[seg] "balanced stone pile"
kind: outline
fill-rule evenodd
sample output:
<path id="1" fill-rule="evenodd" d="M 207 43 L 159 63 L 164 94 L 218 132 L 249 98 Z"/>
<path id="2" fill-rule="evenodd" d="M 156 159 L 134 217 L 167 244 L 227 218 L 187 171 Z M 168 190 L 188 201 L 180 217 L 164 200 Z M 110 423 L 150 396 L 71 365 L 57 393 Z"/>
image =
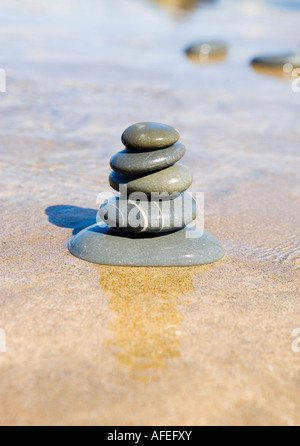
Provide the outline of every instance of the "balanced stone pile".
<path id="1" fill-rule="evenodd" d="M 194 220 L 197 215 L 197 204 L 193 197 L 186 191 L 192 183 L 193 179 L 191 171 L 182 164 L 176 164 L 184 155 L 186 150 L 183 144 L 178 142 L 180 136 L 177 130 L 169 125 L 148 122 L 131 125 L 122 135 L 122 141 L 126 148 L 112 157 L 110 164 L 113 171 L 109 178 L 110 186 L 117 191 L 121 192 L 121 196 L 110 200 L 100 207 L 100 216 L 110 227 L 132 232 L 141 232 L 158 233 L 174 231 L 183 228 Z"/>
<path id="2" fill-rule="evenodd" d="M 179 132 L 171 126 L 154 123 L 140 123 L 130 127 L 122 134 L 122 141 L 126 148 L 111 159 L 112 172 L 109 179 L 112 188 L 120 192 L 119 196 L 109 199 L 100 207 L 98 223 L 85 229 L 74 236 L 70 241 L 68 246 L 71 253 L 78 258 L 101 265 L 113 265 L 137 267 L 142 266 L 177 266 L 185 266 L 209 264 L 221 259 L 226 253 L 217 239 L 200 227 L 188 225 L 197 217 L 197 204 L 193 197 L 186 190 L 191 184 L 193 179 L 189 168 L 177 163 L 185 153 L 185 148 L 179 141 Z"/>

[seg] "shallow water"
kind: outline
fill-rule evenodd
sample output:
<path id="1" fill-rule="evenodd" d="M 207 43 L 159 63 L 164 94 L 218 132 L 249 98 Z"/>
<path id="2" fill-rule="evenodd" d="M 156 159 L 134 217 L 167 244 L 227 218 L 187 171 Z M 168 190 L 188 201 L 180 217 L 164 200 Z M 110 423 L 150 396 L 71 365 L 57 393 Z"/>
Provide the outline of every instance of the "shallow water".
<path id="1" fill-rule="evenodd" d="M 291 332 L 299 323 L 299 299 L 295 280 L 300 259 L 299 208 L 299 93 L 293 92 L 291 80 L 258 74 L 249 66 L 252 57 L 296 51 L 300 41 L 299 2 L 226 0 L 211 2 L 188 2 L 185 11 L 148 0 L 92 0 L 16 1 L 2 0 L 0 21 L 1 67 L 7 71 L 7 94 L 0 94 L 1 123 L 0 134 L 0 194 L 2 218 L 1 247 L 2 306 L 0 324 L 7 331 L 8 355 L 0 357 L 2 368 L 0 380 L 1 423 L 67 423 L 174 424 L 259 424 L 266 423 L 299 424 L 299 360 L 290 349 Z M 176 125 L 188 150 L 183 162 L 194 171 L 193 191 L 205 191 L 206 226 L 226 245 L 227 255 L 222 262 L 201 271 L 126 269 L 93 266 L 67 254 L 66 240 L 95 219 L 97 194 L 108 189 L 109 157 L 121 148 L 120 135 L 131 123 L 150 120 Z M 184 48 L 201 40 L 222 40 L 228 44 L 227 59 L 197 66 L 185 56 Z"/>
<path id="2" fill-rule="evenodd" d="M 207 214 L 225 212 L 223 204 L 233 212 L 258 212 L 272 201 L 276 201 L 275 219 L 291 219 L 298 202 L 299 142 L 298 114 L 300 93 L 293 92 L 291 80 L 283 81 L 259 75 L 250 68 L 249 61 L 259 54 L 292 51 L 300 42 L 299 9 L 280 8 L 279 2 L 241 2 L 227 1 L 196 3 L 193 11 L 178 17 L 153 2 L 132 0 L 128 2 L 116 1 L 113 7 L 104 1 L 72 2 L 37 2 L 33 0 L 19 3 L 3 1 L 0 36 L 2 51 L 1 64 L 7 71 L 8 92 L 1 96 L 2 122 L 0 133 L 10 149 L 2 149 L 1 161 L 4 180 L 12 183 L 21 200 L 30 200 L 27 191 L 21 187 L 24 182 L 29 186 L 48 188 L 49 168 L 59 175 L 58 189 L 72 181 L 72 171 L 83 178 L 88 170 L 97 181 L 95 191 L 83 190 L 94 202 L 97 192 L 107 187 L 106 177 L 108 158 L 120 148 L 119 136 L 129 123 L 145 120 L 168 122 L 179 128 L 188 150 L 185 162 L 193 168 L 195 178 L 193 190 L 206 190 Z M 187 59 L 183 51 L 186 46 L 203 39 L 219 39 L 228 43 L 229 53 L 226 61 L 197 67 Z M 265 258 L 257 247 L 262 245 L 268 256 L 283 259 L 286 253 L 266 243 L 266 236 L 253 245 L 237 232 L 234 242 L 246 246 L 252 257 Z M 291 246 L 295 259 L 299 259 L 299 244 L 293 240 L 298 228 L 296 221 L 283 236 L 288 241 L 283 246 Z M 21 142 L 22 160 L 15 159 L 16 140 Z M 274 193 L 286 196 L 284 209 Z M 59 147 L 63 142 L 71 147 L 61 153 Z M 39 147 L 34 143 L 25 144 L 27 139 L 38 140 Z"/>

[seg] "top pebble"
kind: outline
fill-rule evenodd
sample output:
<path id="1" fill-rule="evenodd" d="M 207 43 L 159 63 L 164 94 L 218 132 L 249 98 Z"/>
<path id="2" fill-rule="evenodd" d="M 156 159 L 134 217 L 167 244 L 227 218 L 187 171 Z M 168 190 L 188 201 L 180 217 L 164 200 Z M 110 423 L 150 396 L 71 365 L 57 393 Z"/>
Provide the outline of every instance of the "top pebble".
<path id="1" fill-rule="evenodd" d="M 122 142 L 128 149 L 141 152 L 161 149 L 166 148 L 171 146 L 179 140 L 180 136 L 179 132 L 174 128 L 168 125 L 151 122 L 141 122 L 143 123 L 138 123 L 131 126 L 125 130 L 122 136 Z"/>

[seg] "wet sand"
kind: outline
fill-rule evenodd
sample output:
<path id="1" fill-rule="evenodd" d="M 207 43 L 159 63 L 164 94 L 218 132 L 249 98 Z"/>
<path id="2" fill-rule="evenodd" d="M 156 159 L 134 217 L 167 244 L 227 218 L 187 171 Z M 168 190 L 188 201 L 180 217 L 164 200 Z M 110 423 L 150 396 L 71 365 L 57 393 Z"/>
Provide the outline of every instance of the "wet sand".
<path id="1" fill-rule="evenodd" d="M 7 70 L 7 94 L 0 94 L 2 121 L 0 132 L 1 271 L 0 326 L 7 334 L 7 353 L 0 353 L 0 425 L 300 425 L 300 354 L 292 351 L 293 331 L 300 326 L 299 283 L 300 242 L 299 237 L 299 94 L 293 92 L 290 80 L 261 75 L 248 66 L 251 58 L 278 48 L 279 53 L 294 49 L 295 39 L 299 41 L 299 11 L 272 7 L 272 3 L 231 2 L 230 13 L 226 2 L 197 9 L 179 22 L 152 2 L 116 1 L 117 10 L 104 1 L 79 7 L 79 2 L 47 5 L 28 0 L 17 10 L 7 1 L 3 2 L 0 37 L 3 52 L 0 66 Z M 121 147 L 120 135 L 129 124 L 146 120 L 160 121 L 177 126 L 188 149 L 184 161 L 194 172 L 193 191 L 205 191 L 205 226 L 224 243 L 228 254 L 223 260 L 207 267 L 187 268 L 126 268 L 97 266 L 80 261 L 68 254 L 67 243 L 72 234 L 95 221 L 97 194 L 108 189 L 109 159 Z M 230 47 L 226 61 L 203 66 L 192 63 L 184 55 L 184 47 L 203 39 L 224 39 Z M 132 11 L 144 18 L 138 23 Z M 274 35 L 274 21 L 281 19 Z"/>

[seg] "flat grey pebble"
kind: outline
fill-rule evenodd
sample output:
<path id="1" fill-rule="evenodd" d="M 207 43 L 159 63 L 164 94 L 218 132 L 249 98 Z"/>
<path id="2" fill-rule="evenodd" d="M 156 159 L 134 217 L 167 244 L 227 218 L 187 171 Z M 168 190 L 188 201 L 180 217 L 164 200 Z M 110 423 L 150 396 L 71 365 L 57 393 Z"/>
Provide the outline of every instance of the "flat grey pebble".
<path id="1" fill-rule="evenodd" d="M 136 174 L 149 172 L 163 169 L 172 165 L 181 159 L 184 155 L 186 151 L 185 146 L 178 142 L 168 148 L 147 152 L 140 152 L 142 153 L 127 150 L 123 150 L 112 157 L 110 161 L 110 165 L 113 170 L 119 173 L 126 174 Z"/>
<path id="2" fill-rule="evenodd" d="M 187 55 L 192 56 L 190 55 L 197 56 L 205 56 L 210 57 L 218 55 L 224 53 L 226 53 L 227 49 L 227 47 L 226 43 L 219 41 L 203 41 L 192 45 L 188 47 L 185 51 Z"/>
<path id="3" fill-rule="evenodd" d="M 218 261 L 225 255 L 224 249 L 218 240 L 208 232 L 203 233 L 196 229 L 185 228 L 175 232 L 164 234 L 132 234 L 110 229 L 107 225 L 102 228 L 96 225 L 84 230 L 71 239 L 68 246 L 71 253 L 75 256 L 79 258 L 96 264 L 122 266 L 144 267 L 156 266 L 160 267 L 175 266 L 180 266 L 184 267 L 208 264 Z"/>
<path id="4" fill-rule="evenodd" d="M 142 192 L 148 195 L 152 193 L 166 193 L 171 194 L 175 192 L 181 193 L 182 192 L 189 188 L 193 181 L 193 177 L 190 169 L 181 164 L 175 164 L 157 172 L 154 172 L 138 176 L 121 174 L 113 171 L 110 175 L 109 182 L 112 188 L 118 191 L 122 192 L 120 189 L 120 185 L 127 185 L 127 190 L 128 194 L 135 192 Z"/>
<path id="5" fill-rule="evenodd" d="M 174 127 L 164 124 L 152 122 L 143 122 L 134 124 L 126 129 L 123 134 L 121 139 L 123 144 L 128 148 L 132 150 L 139 151 L 148 151 L 155 150 L 168 147 L 172 145 L 178 141 L 180 137 L 179 133 Z"/>
<path id="6" fill-rule="evenodd" d="M 103 204 L 100 208 L 99 214 L 101 219 L 112 228 L 120 228 L 125 231 L 138 232 L 148 232 L 153 233 L 173 231 L 184 227 L 192 222 L 197 216 L 198 207 L 196 201 L 190 193 L 184 192 L 172 200 L 156 201 L 150 200 L 144 201 L 128 200 L 125 198 L 114 198 Z"/>
<path id="7" fill-rule="evenodd" d="M 287 64 L 291 64 L 294 68 L 299 68 L 300 66 L 300 53 L 294 53 L 296 54 L 292 54 L 272 55 L 259 57 L 255 58 L 251 61 L 252 65 L 258 65 L 266 67 L 272 67 L 276 68 L 278 67 L 282 67 Z"/>

